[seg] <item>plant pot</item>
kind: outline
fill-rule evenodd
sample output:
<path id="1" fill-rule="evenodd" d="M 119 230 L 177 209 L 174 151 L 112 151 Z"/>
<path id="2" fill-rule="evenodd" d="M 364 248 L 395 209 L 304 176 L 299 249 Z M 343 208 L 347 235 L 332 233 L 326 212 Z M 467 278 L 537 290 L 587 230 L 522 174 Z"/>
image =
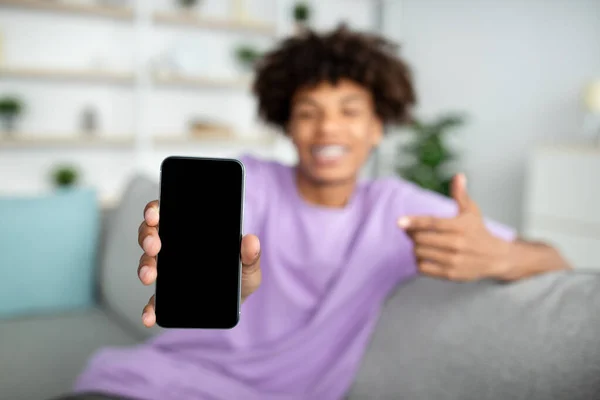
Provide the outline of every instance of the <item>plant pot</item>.
<path id="1" fill-rule="evenodd" d="M 179 6 L 185 9 L 190 9 L 196 7 L 200 2 L 200 0 L 179 0 L 178 2 Z"/>
<path id="2" fill-rule="evenodd" d="M 247 81 L 246 80 L 250 81 L 255 72 L 254 63 L 238 62 L 236 64 L 235 71 L 237 78 L 238 78 L 243 81 Z"/>
<path id="3" fill-rule="evenodd" d="M 297 21 L 295 24 L 294 29 L 294 33 L 299 36 L 304 34 L 305 33 L 309 30 L 308 24 L 305 22 L 301 22 Z"/>
<path id="4" fill-rule="evenodd" d="M 11 114 L 7 114 L 2 116 L 2 127 L 5 133 L 11 135 L 14 133 L 16 122 L 16 115 Z"/>
<path id="5" fill-rule="evenodd" d="M 241 62 L 239 65 L 239 69 L 242 74 L 250 74 L 254 72 L 255 68 L 255 63 L 251 62 Z"/>
<path id="6" fill-rule="evenodd" d="M 66 194 L 70 193 L 74 190 L 78 189 L 78 185 L 76 183 L 64 184 L 60 184 L 54 183 L 54 190 L 56 194 Z"/>

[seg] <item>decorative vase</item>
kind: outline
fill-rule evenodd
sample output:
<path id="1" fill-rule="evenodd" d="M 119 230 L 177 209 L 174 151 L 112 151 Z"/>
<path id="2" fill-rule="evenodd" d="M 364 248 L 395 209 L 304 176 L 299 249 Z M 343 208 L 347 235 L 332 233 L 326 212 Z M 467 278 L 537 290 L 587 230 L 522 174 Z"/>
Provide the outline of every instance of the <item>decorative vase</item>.
<path id="1" fill-rule="evenodd" d="M 81 123 L 83 132 L 84 132 L 90 135 L 97 133 L 98 124 L 96 112 L 93 108 L 88 108 L 83 111 L 82 116 Z"/>
<path id="2" fill-rule="evenodd" d="M 4 114 L 6 115 L 2 115 L 3 131 L 4 130 L 6 134 L 11 135 L 14 133 L 15 127 L 16 115 L 12 114 Z"/>
<path id="3" fill-rule="evenodd" d="M 188 10 L 193 8 L 197 6 L 200 1 L 198 0 L 179 0 L 178 2 L 181 7 Z"/>
<path id="4" fill-rule="evenodd" d="M 300 36 L 304 34 L 308 31 L 309 28 L 306 22 L 298 22 L 298 21 L 295 23 L 294 30 L 295 35 Z"/>

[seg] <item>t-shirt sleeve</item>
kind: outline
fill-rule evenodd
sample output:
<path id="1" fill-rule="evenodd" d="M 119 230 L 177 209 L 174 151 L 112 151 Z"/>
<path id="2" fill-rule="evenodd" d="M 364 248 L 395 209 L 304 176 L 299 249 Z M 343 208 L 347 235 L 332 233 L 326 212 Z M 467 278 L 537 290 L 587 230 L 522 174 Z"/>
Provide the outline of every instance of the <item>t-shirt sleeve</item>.
<path id="1" fill-rule="evenodd" d="M 404 186 L 403 195 L 403 215 L 398 216 L 407 216 L 424 215 L 435 216 L 443 218 L 449 218 L 457 215 L 458 209 L 456 202 L 454 200 L 434 192 L 423 189 L 411 183 L 403 182 L 400 185 Z M 516 230 L 509 226 L 493 220 L 489 218 L 484 217 L 487 228 L 493 235 L 502 239 L 510 241 L 516 239 L 517 235 Z"/>
<path id="2" fill-rule="evenodd" d="M 268 168 L 266 162 L 249 155 L 243 155 L 238 159 L 244 164 L 245 176 L 245 193 L 244 206 L 243 229 L 243 234 L 254 234 L 260 236 L 266 208 L 266 191 Z"/>

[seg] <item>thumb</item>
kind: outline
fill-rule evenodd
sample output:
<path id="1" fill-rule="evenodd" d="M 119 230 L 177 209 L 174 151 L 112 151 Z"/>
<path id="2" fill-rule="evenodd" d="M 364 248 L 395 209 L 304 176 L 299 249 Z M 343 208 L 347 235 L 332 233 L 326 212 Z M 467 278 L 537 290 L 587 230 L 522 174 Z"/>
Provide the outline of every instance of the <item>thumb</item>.
<path id="1" fill-rule="evenodd" d="M 260 258 L 260 243 L 258 238 L 254 235 L 245 235 L 242 239 L 240 255 L 241 256 L 242 270 L 242 285 L 241 290 L 242 302 L 255 291 L 260 285 L 261 281 Z"/>
<path id="2" fill-rule="evenodd" d="M 474 211 L 476 207 L 474 203 L 469 196 L 467 190 L 466 186 L 467 182 L 466 177 L 463 173 L 458 173 L 460 174 L 455 175 L 452 182 L 451 194 L 453 199 L 455 200 L 458 206 L 459 214 L 461 214 L 470 211 Z"/>
<path id="3" fill-rule="evenodd" d="M 260 243 L 258 237 L 254 235 L 244 235 L 241 242 L 241 261 L 245 271 L 258 265 L 260 261 Z"/>

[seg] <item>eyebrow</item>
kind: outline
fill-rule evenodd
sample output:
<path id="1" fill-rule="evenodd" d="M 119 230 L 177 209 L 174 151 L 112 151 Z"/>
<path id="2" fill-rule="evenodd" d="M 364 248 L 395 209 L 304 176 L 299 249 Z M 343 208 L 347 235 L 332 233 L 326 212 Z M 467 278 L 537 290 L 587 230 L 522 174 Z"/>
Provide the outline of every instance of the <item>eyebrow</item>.
<path id="1" fill-rule="evenodd" d="M 308 104 L 316 107 L 320 107 L 320 104 L 318 102 L 307 96 L 303 96 L 298 98 L 295 102 L 297 104 Z M 354 101 L 361 100 L 359 101 L 365 100 L 364 96 L 359 94 L 352 94 L 347 96 L 346 96 L 341 99 L 341 103 L 349 103 Z"/>
<path id="2" fill-rule="evenodd" d="M 300 97 L 293 103 L 298 104 L 308 104 L 317 107 L 319 107 L 319 104 L 315 101 L 309 97 L 305 96 L 301 97 Z"/>
<path id="3" fill-rule="evenodd" d="M 358 100 L 365 100 L 365 98 L 363 95 L 357 94 L 353 94 L 347 96 L 342 99 L 342 103 L 347 103 L 352 102 Z"/>

